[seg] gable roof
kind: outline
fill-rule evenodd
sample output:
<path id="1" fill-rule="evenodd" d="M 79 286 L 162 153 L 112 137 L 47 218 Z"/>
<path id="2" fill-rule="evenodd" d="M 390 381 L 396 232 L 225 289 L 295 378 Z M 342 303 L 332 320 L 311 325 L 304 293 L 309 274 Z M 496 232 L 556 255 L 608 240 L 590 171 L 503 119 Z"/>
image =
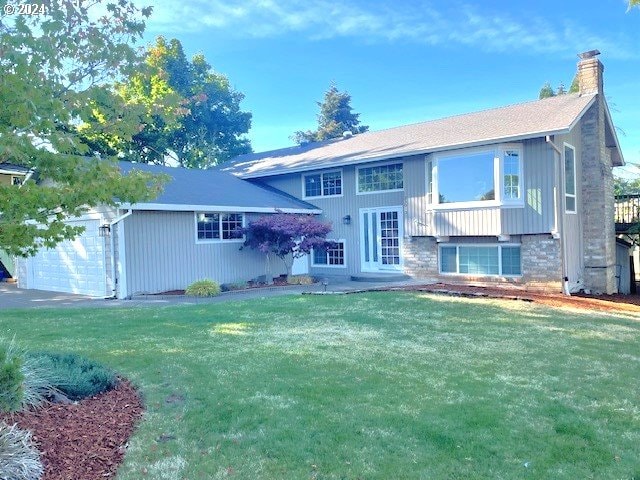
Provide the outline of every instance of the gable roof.
<path id="1" fill-rule="evenodd" d="M 287 213 L 321 213 L 321 210 L 313 205 L 274 189 L 264 188 L 221 171 L 177 168 L 121 161 L 118 165 L 123 175 L 135 170 L 156 174 L 167 174 L 171 179 L 164 185 L 164 189 L 156 199 L 150 202 L 122 205 L 122 208 L 130 208 L 136 210 L 199 211 L 215 211 L 273 213 L 279 211 Z"/>
<path id="2" fill-rule="evenodd" d="M 25 175 L 30 172 L 30 169 L 26 167 L 18 165 L 7 163 L 0 163 L 0 173 L 4 174 Z"/>
<path id="3" fill-rule="evenodd" d="M 317 169 L 354 163 L 387 159 L 396 157 L 428 153 L 456 148 L 476 146 L 500 142 L 515 141 L 548 135 L 564 134 L 570 131 L 595 100 L 596 95 L 567 94 L 539 100 L 383 130 L 358 134 L 348 138 L 342 138 L 266 152 L 241 155 L 232 162 L 223 166 L 223 170 L 243 178 L 254 178 L 277 174 Z"/>

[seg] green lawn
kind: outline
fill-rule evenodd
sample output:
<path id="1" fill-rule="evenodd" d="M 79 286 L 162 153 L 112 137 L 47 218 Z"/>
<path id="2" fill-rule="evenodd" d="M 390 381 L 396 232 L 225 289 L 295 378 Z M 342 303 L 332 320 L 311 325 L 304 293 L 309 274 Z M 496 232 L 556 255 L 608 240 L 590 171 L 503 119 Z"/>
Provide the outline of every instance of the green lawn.
<path id="1" fill-rule="evenodd" d="M 32 310 L 0 312 L 0 330 L 27 348 L 81 353 L 104 362 L 131 378 L 141 388 L 147 405 L 146 415 L 133 438 L 118 479 L 431 479 L 640 479 L 640 320 L 550 309 L 522 302 L 456 299 L 409 293 L 372 293 L 340 296 L 297 296 L 221 304 L 154 309 Z"/>

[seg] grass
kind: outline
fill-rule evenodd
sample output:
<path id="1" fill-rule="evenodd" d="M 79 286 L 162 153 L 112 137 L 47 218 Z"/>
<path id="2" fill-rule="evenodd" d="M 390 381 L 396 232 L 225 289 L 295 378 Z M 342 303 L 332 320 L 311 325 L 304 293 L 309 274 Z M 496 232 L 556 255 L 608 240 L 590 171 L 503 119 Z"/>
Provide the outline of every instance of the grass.
<path id="1" fill-rule="evenodd" d="M 297 296 L 209 305 L 132 309 L 19 310 L 1 313 L 0 330 L 29 348 L 79 353 L 101 361 L 132 379 L 142 389 L 148 409 L 132 440 L 118 479 L 391 479 L 640 479 L 640 320 L 546 308 L 522 302 L 456 299 L 412 293 L 372 293 L 346 296 Z"/>

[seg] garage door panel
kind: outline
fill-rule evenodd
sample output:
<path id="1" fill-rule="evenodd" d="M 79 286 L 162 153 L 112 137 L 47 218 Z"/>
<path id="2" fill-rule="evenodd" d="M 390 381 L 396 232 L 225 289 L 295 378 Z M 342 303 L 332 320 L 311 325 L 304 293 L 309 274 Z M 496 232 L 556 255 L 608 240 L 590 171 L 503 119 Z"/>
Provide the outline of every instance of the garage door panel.
<path id="1" fill-rule="evenodd" d="M 85 232 L 79 237 L 71 241 L 62 242 L 52 249 L 42 249 L 33 257 L 28 260 L 28 266 L 31 276 L 30 288 L 80 294 L 103 297 L 106 295 L 106 270 L 104 246 L 104 239 L 98 235 L 99 220 L 84 220 L 68 222 L 74 226 L 85 226 Z"/>

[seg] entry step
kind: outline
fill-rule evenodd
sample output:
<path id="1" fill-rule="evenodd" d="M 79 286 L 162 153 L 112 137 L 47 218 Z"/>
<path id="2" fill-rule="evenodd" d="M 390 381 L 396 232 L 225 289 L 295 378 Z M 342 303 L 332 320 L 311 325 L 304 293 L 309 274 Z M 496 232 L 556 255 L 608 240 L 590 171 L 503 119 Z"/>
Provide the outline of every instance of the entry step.
<path id="1" fill-rule="evenodd" d="M 361 282 L 377 282 L 381 283 L 390 282 L 397 282 L 406 281 L 411 279 L 411 277 L 405 274 L 401 273 L 360 273 L 362 274 L 353 275 L 350 277 L 352 281 Z"/>

